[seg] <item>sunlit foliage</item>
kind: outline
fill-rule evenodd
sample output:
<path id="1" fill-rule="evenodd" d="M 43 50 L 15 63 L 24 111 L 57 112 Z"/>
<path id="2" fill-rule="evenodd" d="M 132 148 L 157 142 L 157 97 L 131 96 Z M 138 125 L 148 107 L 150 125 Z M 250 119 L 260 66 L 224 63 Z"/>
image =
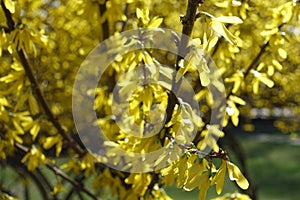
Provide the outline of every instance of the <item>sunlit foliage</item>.
<path id="1" fill-rule="evenodd" d="M 47 168 L 56 175 L 55 181 L 49 181 L 44 198 L 54 196 L 64 199 L 69 195 L 86 195 L 87 199 L 105 198 L 111 196 L 120 199 L 170 199 L 162 187 L 166 185 L 174 185 L 187 191 L 199 188 L 199 199 L 206 199 L 207 190 L 215 185 L 217 194 L 221 195 L 226 175 L 241 188 L 245 190 L 249 187 L 249 183 L 237 166 L 230 161 L 230 157 L 217 143 L 215 137 L 227 137 L 217 126 L 209 125 L 210 107 L 214 101 L 206 86 L 212 82 L 219 85 L 208 77 L 211 73 L 208 62 L 201 58 L 192 62 L 178 61 L 179 72 L 188 77 L 196 93 L 195 97 L 204 116 L 198 117 L 187 102 L 177 101 L 169 121 L 157 135 L 141 139 L 127 134 L 112 120 L 113 88 L 118 80 L 123 80 L 123 95 L 131 87 L 135 86 L 137 80 L 130 82 L 134 77 L 123 77 L 124 73 L 136 68 L 141 64 L 154 65 L 171 80 L 172 76 L 170 70 L 162 65 L 174 66 L 177 57 L 164 52 L 158 53 L 151 49 L 141 50 L 123 55 L 115 55 L 115 59 L 106 72 L 95 91 L 95 107 L 98 117 L 98 123 L 111 141 L 103 144 L 133 152 L 150 152 L 168 146 L 182 153 L 168 166 L 153 172 L 141 173 L 127 173 L 108 168 L 105 164 L 107 157 L 99 157 L 84 148 L 77 134 L 72 117 L 72 104 L 71 99 L 74 80 L 78 69 L 89 52 L 104 40 L 123 31 L 144 27 L 153 28 L 157 27 L 169 28 L 181 33 L 182 26 L 187 23 L 185 14 L 188 7 L 187 1 L 153 0 L 92 0 L 88 1 L 60 0 L 1 0 L 0 15 L 0 164 L 26 168 L 29 176 L 36 173 L 42 173 L 40 169 Z M 300 91 L 299 87 L 300 70 L 298 69 L 300 48 L 299 6 L 298 1 L 281 0 L 277 1 L 258 1 L 234 0 L 204 1 L 188 0 L 198 7 L 191 36 L 194 40 L 188 45 L 190 52 L 185 56 L 190 57 L 199 48 L 204 49 L 216 64 L 224 80 L 226 97 L 226 115 L 221 124 L 225 127 L 231 124 L 238 127 L 241 115 L 248 118 L 251 108 L 274 108 L 284 105 L 291 109 L 294 117 L 299 115 Z M 129 99 L 129 109 L 128 124 L 133 123 L 140 125 L 139 135 L 143 135 L 143 131 L 150 120 L 163 120 L 160 115 L 156 114 L 157 119 L 151 118 L 151 105 L 158 105 L 158 112 L 165 112 L 168 108 L 171 86 L 163 82 L 164 86 L 153 84 L 137 88 Z M 292 121 L 285 120 L 276 122 L 276 125 L 287 132 L 293 133 L 300 128 L 296 120 Z M 247 195 L 233 193 L 216 199 L 250 199 Z M 194 142 L 188 142 L 188 133 L 192 130 L 198 131 Z M 13 195 L 4 193 L 0 184 L 0 198 L 13 199 Z M 108 158 L 121 162 L 115 152 L 109 152 Z M 155 77 L 157 71 L 145 68 L 151 77 Z M 204 156 L 201 152 L 208 146 L 213 150 Z M 201 63 L 201 68 L 198 72 L 191 63 Z M 160 167 L 162 160 L 154 160 L 155 166 Z M 66 187 L 65 182 L 71 183 L 72 187 Z M 126 171 L 135 167 L 128 165 Z"/>

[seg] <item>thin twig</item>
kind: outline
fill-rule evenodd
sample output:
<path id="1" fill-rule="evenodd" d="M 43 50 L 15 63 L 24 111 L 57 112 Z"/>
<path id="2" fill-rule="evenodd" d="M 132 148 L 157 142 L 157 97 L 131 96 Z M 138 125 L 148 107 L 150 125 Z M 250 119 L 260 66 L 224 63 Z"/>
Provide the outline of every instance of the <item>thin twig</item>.
<path id="1" fill-rule="evenodd" d="M 65 200 L 70 200 L 73 194 L 76 190 L 75 186 L 74 188 L 73 186 L 67 194 L 65 198 Z"/>
<path id="2" fill-rule="evenodd" d="M 56 166 L 52 164 L 48 163 L 46 163 L 46 166 L 57 175 L 61 177 L 70 183 L 74 186 L 81 191 L 85 192 L 85 193 L 93 199 L 97 200 L 101 200 L 101 199 L 97 197 L 93 194 L 87 189 L 84 187 L 83 183 L 78 182 L 74 180 L 62 171 Z"/>
<path id="3" fill-rule="evenodd" d="M 51 190 L 52 192 L 52 188 L 53 189 L 49 181 L 43 173 L 38 167 L 36 170 L 36 171 L 39 176 L 39 180 L 40 178 L 42 182 L 43 181 L 48 188 L 50 192 Z M 56 194 L 53 194 L 55 195 L 51 195 L 53 196 L 53 200 L 57 200 L 58 199 Z"/>
<path id="4" fill-rule="evenodd" d="M 109 28 L 108 19 L 106 18 L 104 22 L 101 24 L 102 30 L 102 41 L 103 41 L 108 38 L 110 33 L 109 32 Z M 104 17 L 103 16 L 107 10 L 106 4 L 107 0 L 105 0 L 103 4 L 99 4 L 99 7 L 100 17 Z"/>
<path id="5" fill-rule="evenodd" d="M 47 168 L 53 172 L 57 175 L 70 183 L 79 190 L 85 193 L 91 197 L 92 199 L 97 200 L 101 200 L 101 198 L 96 197 L 96 196 L 89 191 L 89 190 L 84 187 L 83 183 L 77 181 L 72 179 L 71 177 L 66 174 L 55 165 L 48 162 L 45 163 L 45 164 Z M 16 148 L 24 153 L 28 153 L 29 152 L 29 148 L 21 144 L 17 143 L 15 143 L 15 146 Z"/>
<path id="6" fill-rule="evenodd" d="M 24 178 L 24 174 L 28 174 L 29 176 L 35 184 L 39 190 L 41 195 L 44 200 L 50 200 L 46 189 L 39 178 L 33 172 L 29 171 L 28 171 L 26 167 L 21 165 L 18 165 L 18 162 L 15 162 L 13 161 L 9 163 L 11 167 L 15 168 L 19 175 Z"/>

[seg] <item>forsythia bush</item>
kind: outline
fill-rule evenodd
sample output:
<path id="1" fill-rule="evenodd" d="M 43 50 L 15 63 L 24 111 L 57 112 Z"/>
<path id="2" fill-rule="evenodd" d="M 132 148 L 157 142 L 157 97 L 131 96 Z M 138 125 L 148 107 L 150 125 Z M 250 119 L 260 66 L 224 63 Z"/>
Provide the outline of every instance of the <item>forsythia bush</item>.
<path id="1" fill-rule="evenodd" d="M 206 199 L 207 190 L 216 184 L 216 194 L 221 194 L 226 176 L 245 191 L 250 185 L 240 170 L 230 159 L 230 155 L 216 143 L 219 137 L 227 137 L 221 129 L 231 124 L 238 127 L 240 115 L 246 116 L 252 107 L 274 107 L 286 103 L 297 115 L 300 111 L 296 105 L 300 102 L 299 83 L 300 72 L 297 68 L 299 61 L 299 2 L 284 0 L 272 1 L 220 0 L 216 1 L 204 0 L 171 1 L 167 0 L 88 0 L 0 0 L 0 150 L 0 174 L 13 173 L 18 177 L 13 182 L 24 187 L 24 193 L 14 191 L 14 187 L 7 184 L 6 180 L 0 181 L 0 199 L 28 199 L 33 197 L 30 183 L 34 183 L 42 199 L 170 199 L 162 187 L 175 185 L 187 192 L 199 188 L 199 199 Z M 100 127 L 108 140 L 91 141 L 108 151 L 103 154 L 94 151 L 85 145 L 90 140 L 77 132 L 89 134 L 88 130 L 74 124 L 72 111 L 85 107 L 84 100 L 75 95 L 74 83 L 81 78 L 76 76 L 80 66 L 92 66 L 96 68 L 110 58 L 112 61 L 102 75 L 96 88 L 79 85 L 88 97 L 93 97 L 97 120 L 90 123 Z M 169 45 L 178 50 L 178 54 L 148 47 L 153 43 L 165 44 L 163 39 L 146 34 L 148 29 L 164 33 L 173 30 L 173 39 Z M 186 91 L 185 82 L 195 91 L 190 102 L 183 98 L 177 98 L 173 89 L 182 84 L 181 90 Z M 110 47 L 101 46 L 103 52 L 100 59 L 87 57 L 92 50 L 103 41 Z M 288 132 L 297 131 L 298 125 L 292 121 L 287 122 L 277 121 L 278 126 Z M 158 157 L 150 157 L 152 166 L 146 169 L 144 155 L 164 149 Z M 248 195 L 236 193 L 225 195 L 216 199 L 250 199 Z M 146 135 L 152 132 L 152 122 L 164 121 L 161 128 L 154 129 L 155 135 Z M 139 30 L 131 37 L 122 39 L 122 31 Z M 132 48 L 138 44 L 139 49 L 119 54 L 120 48 Z M 121 150 L 142 156 L 121 157 Z M 220 123 L 210 123 L 216 109 L 218 114 L 216 118 Z M 218 100 L 212 91 L 223 97 L 225 104 Z M 8 166 L 16 171 L 10 173 L 3 169 Z M 191 38 L 187 42 L 178 32 Z M 191 102 L 197 103 L 199 114 Z M 214 77 L 217 70 L 221 78 Z M 133 71 L 139 71 L 141 75 L 136 75 Z M 127 105 L 129 111 L 122 112 Z M 90 117 L 82 112 L 83 117 Z"/>

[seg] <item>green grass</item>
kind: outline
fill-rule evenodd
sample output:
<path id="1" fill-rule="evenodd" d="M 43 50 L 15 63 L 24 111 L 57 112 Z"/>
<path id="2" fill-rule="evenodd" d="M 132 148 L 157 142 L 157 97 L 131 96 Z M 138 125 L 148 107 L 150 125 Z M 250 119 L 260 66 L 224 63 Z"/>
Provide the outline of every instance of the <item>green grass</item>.
<path id="1" fill-rule="evenodd" d="M 249 167 L 249 171 L 259 189 L 259 195 L 260 199 L 285 200 L 299 200 L 300 198 L 299 190 L 300 186 L 300 146 L 295 146 L 287 144 L 278 144 L 263 142 L 265 143 L 260 143 L 254 140 L 249 141 L 247 140 L 242 143 L 246 149 L 248 159 L 247 163 Z"/>
<path id="2" fill-rule="evenodd" d="M 275 143 L 271 141 L 260 141 L 255 137 L 252 138 L 249 137 L 240 139 L 246 154 L 247 158 L 248 169 L 253 182 L 258 188 L 258 199 L 265 200 L 299 200 L 300 196 L 299 192 L 300 186 L 300 146 L 293 145 L 286 143 Z M 196 190 L 190 193 L 181 191 L 175 187 L 166 188 L 166 190 L 174 200 L 179 200 L 183 199 L 188 200 L 193 200 L 197 199 L 198 191 Z M 233 183 L 227 180 L 226 180 L 223 193 L 232 192 L 236 191 L 237 189 Z M 215 192 L 215 188 L 210 188 L 207 199 L 210 199 L 217 196 Z M 232 157 L 233 161 L 234 157 Z"/>

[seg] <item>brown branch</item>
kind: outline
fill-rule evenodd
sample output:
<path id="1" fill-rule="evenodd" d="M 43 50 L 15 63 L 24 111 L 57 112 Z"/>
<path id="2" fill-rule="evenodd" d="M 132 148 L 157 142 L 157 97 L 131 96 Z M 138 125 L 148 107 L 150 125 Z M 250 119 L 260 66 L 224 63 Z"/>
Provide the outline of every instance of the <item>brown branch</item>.
<path id="1" fill-rule="evenodd" d="M 1 1 L 1 6 L 4 12 L 5 16 L 7 20 L 7 23 L 8 29 L 5 30 L 8 32 L 8 33 L 12 31 L 13 29 L 14 31 L 15 25 L 15 24 L 13 20 L 10 12 L 5 6 L 4 1 Z"/>
<path id="2" fill-rule="evenodd" d="M 76 192 L 80 200 L 84 200 L 84 199 L 81 193 L 77 190 L 76 191 Z"/>
<path id="3" fill-rule="evenodd" d="M 29 171 L 23 166 L 21 167 L 19 166 L 22 170 L 23 171 L 28 174 L 35 183 L 35 184 L 41 193 L 42 196 L 44 200 L 50 200 L 50 199 L 46 190 L 44 186 L 44 184 L 42 184 L 40 180 L 34 173 Z"/>
<path id="4" fill-rule="evenodd" d="M 32 68 L 29 63 L 25 50 L 22 48 L 21 50 L 17 51 L 17 53 L 20 59 L 20 61 L 31 84 L 33 90 L 40 104 L 45 112 L 45 113 L 54 126 L 61 135 L 67 140 L 70 147 L 74 149 L 75 151 L 81 155 L 83 155 L 85 152 L 64 129 L 56 117 L 51 110 L 40 88 L 32 70 Z M 12 16 L 10 12 L 5 6 L 3 1 L 2 0 L 1 4 L 3 11 L 4 11 L 7 22 L 8 27 L 10 32 L 14 30 L 15 28 L 15 24 L 12 18 Z"/>
<path id="5" fill-rule="evenodd" d="M 171 120 L 174 110 L 176 104 L 178 104 L 178 100 L 176 96 L 176 93 L 178 89 L 181 82 L 181 78 L 176 84 L 176 77 L 177 73 L 176 73 L 179 69 L 179 61 L 184 58 L 187 52 L 187 49 L 189 38 L 191 35 L 194 27 L 194 23 L 196 19 L 196 14 L 198 6 L 203 3 L 203 0 L 188 0 L 187 11 L 186 9 L 186 14 L 181 21 L 183 25 L 182 29 L 182 33 L 180 41 L 178 45 L 178 51 L 175 66 L 175 73 L 173 73 L 172 87 L 172 91 L 168 94 L 168 103 L 166 111 L 166 120 L 165 124 L 166 124 Z"/>
<path id="6" fill-rule="evenodd" d="M 36 79 L 33 74 L 32 68 L 29 64 L 26 54 L 23 48 L 21 50 L 17 52 L 19 56 L 21 63 L 23 66 L 27 76 L 32 84 L 32 88 L 40 103 L 45 112 L 45 113 L 54 126 L 63 137 L 67 140 L 69 145 L 78 153 L 82 156 L 85 152 L 63 128 L 56 117 L 51 110 L 38 84 Z"/>
<path id="7" fill-rule="evenodd" d="M 55 174 L 60 177 L 72 184 L 77 189 L 85 193 L 93 199 L 97 200 L 101 200 L 101 198 L 96 197 L 96 196 L 89 191 L 89 190 L 84 187 L 83 183 L 77 181 L 72 179 L 72 178 L 63 172 L 60 168 L 55 165 L 48 162 L 46 162 L 45 166 Z M 27 153 L 29 152 L 29 148 L 21 144 L 17 143 L 15 143 L 15 147 L 23 153 Z"/>
<path id="8" fill-rule="evenodd" d="M 21 177 L 24 179 L 27 177 L 24 175 L 28 175 L 35 184 L 37 187 L 40 193 L 40 194 L 44 200 L 50 200 L 50 199 L 47 192 L 46 187 L 45 189 L 44 185 L 37 175 L 31 171 L 28 171 L 26 167 L 24 165 L 20 165 L 19 162 L 19 160 L 16 161 L 14 158 L 7 160 L 9 166 L 10 166 L 15 169 L 15 170 L 19 175 Z M 26 189 L 27 186 L 25 186 L 25 199 L 29 198 L 28 197 L 27 193 L 26 195 L 26 190 L 28 190 L 28 188 Z"/>
<path id="9" fill-rule="evenodd" d="M 48 188 L 50 192 L 51 191 L 53 190 L 53 189 L 49 181 L 44 174 L 38 167 L 36 170 L 37 175 L 38 173 L 39 179 L 40 179 L 42 183 L 43 181 Z M 53 200 L 58 200 L 58 198 L 56 194 L 53 194 L 55 195 L 51 195 L 53 196 Z"/>
<path id="10" fill-rule="evenodd" d="M 110 36 L 109 27 L 108 19 L 104 19 L 106 20 L 101 24 L 102 30 L 102 41 L 103 41 L 109 37 Z M 105 0 L 104 3 L 99 5 L 100 18 L 101 17 L 102 17 L 107 10 L 106 5 L 107 0 Z"/>
<path id="11" fill-rule="evenodd" d="M 192 33 L 194 27 L 194 23 L 196 19 L 196 14 L 198 6 L 203 3 L 203 0 L 188 0 L 187 11 L 186 9 L 186 14 L 181 21 L 183 25 L 182 30 L 181 40 L 180 40 L 178 48 L 178 55 L 176 61 L 176 66 L 175 68 L 177 72 L 180 68 L 179 65 L 178 66 L 180 60 L 183 59 L 187 52 L 187 48 L 189 39 Z"/>
<path id="12" fill-rule="evenodd" d="M 83 183 L 79 182 L 78 182 L 74 180 L 62 171 L 56 166 L 52 164 L 48 163 L 46 163 L 46 165 L 48 168 L 49 169 L 57 175 L 59 176 L 70 183 L 75 187 L 81 191 L 85 192 L 85 193 L 93 199 L 97 200 L 101 200 L 93 194 L 87 189 L 84 187 Z"/>

